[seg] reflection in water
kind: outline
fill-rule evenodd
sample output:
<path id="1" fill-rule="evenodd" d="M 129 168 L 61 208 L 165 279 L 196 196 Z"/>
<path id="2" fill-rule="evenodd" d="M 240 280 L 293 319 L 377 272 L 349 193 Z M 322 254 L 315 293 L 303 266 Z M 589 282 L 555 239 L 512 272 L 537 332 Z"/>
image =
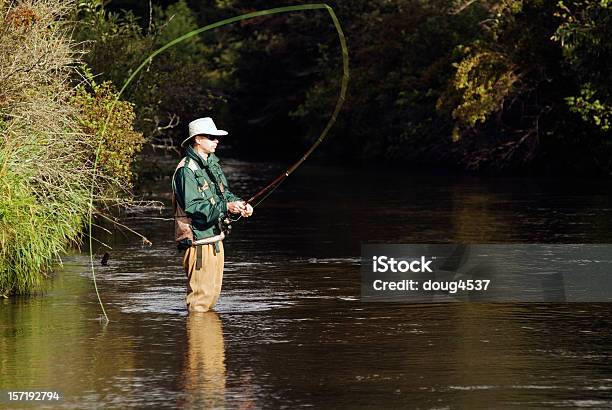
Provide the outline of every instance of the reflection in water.
<path id="1" fill-rule="evenodd" d="M 184 390 L 186 394 L 186 404 L 188 408 L 219 408 L 225 406 L 225 394 L 226 376 L 224 340 L 221 320 L 216 312 L 210 311 L 203 313 L 190 313 L 187 317 L 186 321 L 188 349 L 186 355 L 186 364 L 184 374 Z"/>
<path id="2" fill-rule="evenodd" d="M 452 238 L 454 243 L 485 243 L 489 241 L 501 232 L 508 238 L 516 237 L 516 222 L 499 211 L 503 206 L 504 198 L 499 196 L 496 192 L 489 189 L 485 186 L 467 186 L 460 184 L 455 184 L 452 188 L 452 217 L 449 222 L 454 230 Z"/>

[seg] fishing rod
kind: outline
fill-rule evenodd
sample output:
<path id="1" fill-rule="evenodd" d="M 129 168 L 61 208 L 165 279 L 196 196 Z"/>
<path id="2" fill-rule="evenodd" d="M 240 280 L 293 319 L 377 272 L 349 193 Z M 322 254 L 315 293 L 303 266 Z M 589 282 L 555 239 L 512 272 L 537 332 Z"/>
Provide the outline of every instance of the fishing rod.
<path id="1" fill-rule="evenodd" d="M 321 143 L 325 138 L 332 127 L 335 123 L 338 115 L 345 101 L 349 80 L 349 66 L 348 49 L 346 44 L 346 40 L 339 22 L 334 12 L 329 6 L 325 5 L 332 19 L 338 35 L 342 52 L 343 72 L 339 96 L 336 103 L 334 110 L 323 131 L 311 147 L 303 154 L 301 158 L 266 186 L 251 197 L 246 202 L 254 208 L 262 202 L 273 192 L 279 187 L 281 183 L 295 171 L 312 153 Z M 239 216 L 236 221 L 241 218 Z"/>

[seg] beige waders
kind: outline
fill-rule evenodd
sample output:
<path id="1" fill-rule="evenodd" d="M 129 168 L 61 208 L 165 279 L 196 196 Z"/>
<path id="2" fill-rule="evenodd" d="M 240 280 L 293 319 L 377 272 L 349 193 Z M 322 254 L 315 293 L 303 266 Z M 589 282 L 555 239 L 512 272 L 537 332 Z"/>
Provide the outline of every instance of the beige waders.
<path id="1" fill-rule="evenodd" d="M 213 308 L 217 301 L 221 292 L 224 264 L 224 254 L 223 243 L 220 241 L 212 244 L 194 245 L 187 249 L 183 258 L 183 264 L 187 277 L 187 292 L 186 303 L 189 311 L 198 312 L 206 312 Z"/>

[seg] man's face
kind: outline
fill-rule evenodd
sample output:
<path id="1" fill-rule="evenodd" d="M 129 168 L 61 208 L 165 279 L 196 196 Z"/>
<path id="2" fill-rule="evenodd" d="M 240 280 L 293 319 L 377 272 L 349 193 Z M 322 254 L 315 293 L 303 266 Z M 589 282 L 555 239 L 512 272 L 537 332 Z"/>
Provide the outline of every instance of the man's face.
<path id="1" fill-rule="evenodd" d="M 196 143 L 200 151 L 206 154 L 214 153 L 219 142 L 219 140 L 214 136 L 199 135 L 195 137 Z"/>

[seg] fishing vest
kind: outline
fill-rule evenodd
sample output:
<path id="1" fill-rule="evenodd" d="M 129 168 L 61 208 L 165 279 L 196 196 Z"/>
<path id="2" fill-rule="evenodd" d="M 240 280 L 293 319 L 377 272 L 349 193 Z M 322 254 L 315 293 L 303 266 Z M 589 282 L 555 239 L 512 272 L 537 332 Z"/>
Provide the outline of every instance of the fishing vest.
<path id="1" fill-rule="evenodd" d="M 194 240 L 191 219 L 180 205 L 176 199 L 175 189 L 173 189 L 172 200 L 173 211 L 175 223 L 175 240 L 178 242 L 187 239 L 195 243 Z M 174 188 L 176 172 L 181 168 L 187 166 L 198 177 L 198 171 L 202 172 L 206 172 L 200 168 L 195 161 L 185 156 L 179 163 L 176 168 L 172 177 L 172 184 Z M 204 199 L 208 200 L 212 206 L 216 204 L 213 191 L 208 181 L 204 178 L 204 183 L 200 185 L 199 178 L 195 178 L 198 182 L 198 190 Z M 212 175 L 217 185 L 222 198 L 225 192 L 225 188 L 222 179 L 217 175 Z M 220 241 L 225 235 L 220 235 Z"/>

